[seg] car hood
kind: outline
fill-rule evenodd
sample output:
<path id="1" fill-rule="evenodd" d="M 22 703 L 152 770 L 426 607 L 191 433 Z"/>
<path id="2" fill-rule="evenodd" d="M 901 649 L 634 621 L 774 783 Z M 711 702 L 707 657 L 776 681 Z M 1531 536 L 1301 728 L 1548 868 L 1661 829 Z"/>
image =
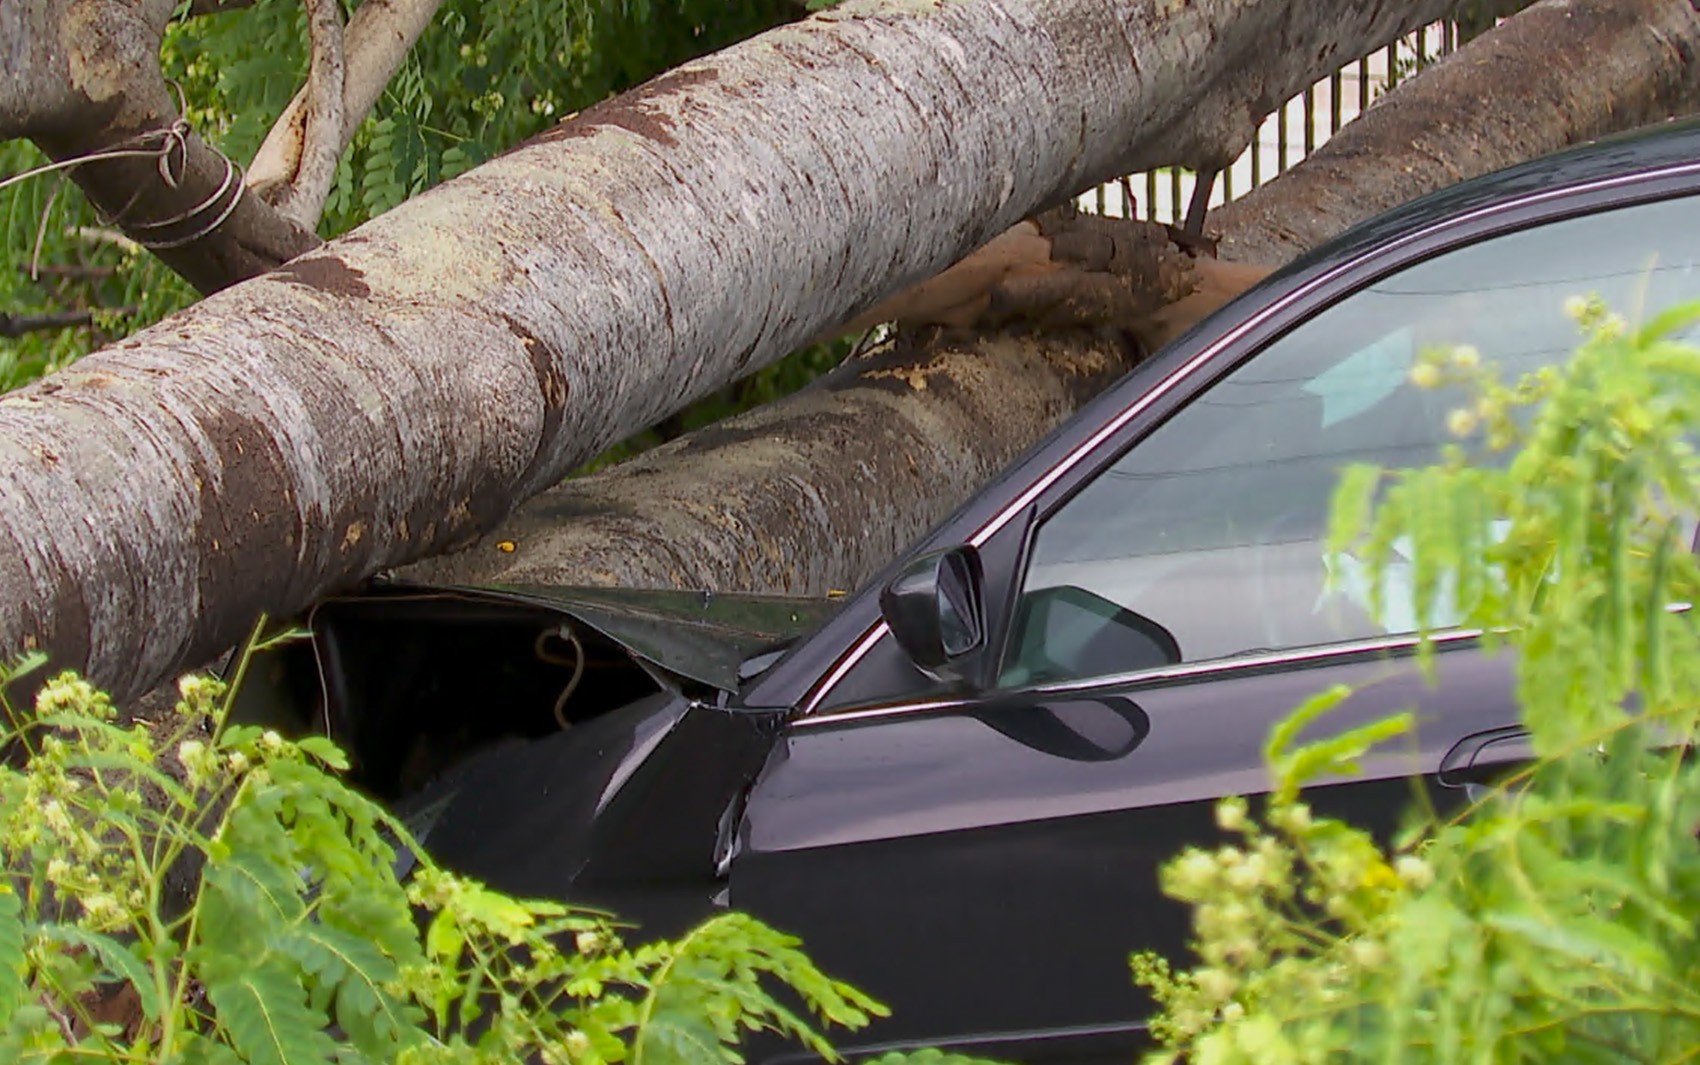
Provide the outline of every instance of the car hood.
<path id="1" fill-rule="evenodd" d="M 780 648 L 819 626 L 838 607 L 838 600 L 691 591 L 528 585 L 442 586 L 392 583 L 373 590 L 379 594 L 432 595 L 488 602 L 507 602 L 549 608 L 600 632 L 653 670 L 728 692 L 737 691 L 746 662 Z"/>

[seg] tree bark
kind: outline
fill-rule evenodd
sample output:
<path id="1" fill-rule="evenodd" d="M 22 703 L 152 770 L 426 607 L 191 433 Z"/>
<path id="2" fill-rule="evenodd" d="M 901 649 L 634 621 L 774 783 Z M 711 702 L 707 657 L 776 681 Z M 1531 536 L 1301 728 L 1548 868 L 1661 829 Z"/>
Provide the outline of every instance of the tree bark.
<path id="1" fill-rule="evenodd" d="M 1224 258 L 1255 262 L 1280 262 L 1376 212 L 1346 177 L 1378 167 L 1395 187 L 1434 188 L 1483 172 L 1482 160 L 1528 158 L 1700 106 L 1700 18 L 1691 2 L 1550 2 L 1534 4 L 1435 65 L 1373 105 L 1374 125 L 1350 123 L 1326 144 L 1329 151 L 1284 178 L 1278 198 L 1264 186 L 1212 213 L 1210 226 Z"/>
<path id="2" fill-rule="evenodd" d="M 321 137 L 322 154 L 330 159 L 330 177 L 334 177 L 335 164 L 439 7 L 442 0 L 363 0 L 350 19 L 342 40 L 345 56 L 345 75 L 340 81 L 340 126 L 334 137 Z M 316 226 L 330 188 L 329 180 L 303 180 L 302 163 L 313 155 L 307 149 L 308 112 L 327 109 L 329 102 L 323 98 L 329 87 L 308 82 L 284 110 L 251 162 L 246 183 L 271 202 L 277 202 L 277 190 L 307 184 L 311 195 L 293 194 L 302 201 L 302 212 L 284 211 L 309 229 Z"/>
<path id="3" fill-rule="evenodd" d="M 903 285 L 935 272 L 1027 214 L 1118 172 L 1158 163 L 1198 164 L 1238 153 L 1265 111 L 1326 71 L 1435 16 L 1446 0 L 1339 0 L 1327 6 L 1212 0 L 984 0 L 896 5 L 856 1 L 710 56 L 572 118 L 533 142 L 415 199 L 322 250 L 227 292 L 0 402 L 0 594 L 16 606 L 0 617 L 0 650 L 39 646 L 123 696 L 239 637 L 256 611 L 289 612 L 374 571 L 464 542 L 607 445 L 770 360 Z"/>
<path id="4" fill-rule="evenodd" d="M 926 343 L 911 334 L 842 366 L 800 393 L 679 438 L 599 474 L 565 482 L 529 503 L 495 532 L 465 550 L 404 568 L 404 578 L 445 583 L 521 583 L 698 588 L 812 595 L 855 588 L 1023 450 L 1136 364 L 1136 349 L 1112 333 L 1081 332 L 1062 339 L 1008 332 L 984 336 L 958 332 Z"/>
<path id="5" fill-rule="evenodd" d="M 955 337 L 925 345 L 906 337 L 867 360 L 853 360 L 798 395 L 687 436 L 594 476 L 568 481 L 540 496 L 472 548 L 400 570 L 409 579 L 458 583 L 535 583 L 693 587 L 813 595 L 859 586 L 1131 363 L 1131 352 L 1094 332 L 1065 335 Z M 1547 0 L 1399 87 L 1294 169 L 1210 216 L 1226 250 L 1255 249 L 1279 262 L 1363 218 L 1440 187 L 1591 137 L 1700 107 L 1700 21 L 1685 0 Z M 1490 64 L 1508 74 L 1487 92 L 1479 74 Z M 1348 209 L 1316 211 L 1317 188 Z M 1414 131 L 1407 118 L 1416 110 L 1435 124 Z M 1522 127 L 1515 137 L 1494 134 L 1509 124 Z"/>
<path id="6" fill-rule="evenodd" d="M 309 30 L 311 64 L 306 83 L 297 98 L 303 101 L 297 111 L 293 103 L 272 131 L 283 131 L 288 147 L 282 149 L 285 173 L 279 179 L 259 178 L 250 170 L 246 182 L 284 216 L 307 230 L 315 229 L 335 179 L 337 164 L 347 143 L 344 133 L 356 128 L 365 115 L 345 115 L 345 89 L 348 73 L 340 0 L 304 0 Z M 262 156 L 273 139 L 270 135 L 261 149 Z"/>

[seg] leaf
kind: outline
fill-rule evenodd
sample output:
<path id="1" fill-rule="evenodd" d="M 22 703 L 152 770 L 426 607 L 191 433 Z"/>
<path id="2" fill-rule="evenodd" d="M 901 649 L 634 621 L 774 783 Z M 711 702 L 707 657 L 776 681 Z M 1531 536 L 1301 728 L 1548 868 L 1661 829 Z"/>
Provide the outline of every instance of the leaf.
<path id="1" fill-rule="evenodd" d="M 174 1061 L 174 1065 L 243 1065 L 242 1060 L 235 1051 L 225 1044 L 197 1033 L 190 1033 L 185 1044 Z"/>
<path id="2" fill-rule="evenodd" d="M 718 1065 L 724 1058 L 721 1042 L 716 1032 L 702 1020 L 699 1010 L 657 1010 L 634 1036 L 634 1061 L 649 1065 Z"/>
<path id="3" fill-rule="evenodd" d="M 48 663 L 48 657 L 45 652 L 37 650 L 28 652 L 19 657 L 10 667 L 0 666 L 0 685 L 8 684 L 17 679 L 42 668 Z"/>
<path id="4" fill-rule="evenodd" d="M 0 1017 L 10 1017 L 23 999 L 25 970 L 24 941 L 20 899 L 9 884 L 0 883 Z"/>
<path id="5" fill-rule="evenodd" d="M 1265 747 L 1265 758 L 1272 763 L 1278 762 L 1286 757 L 1292 744 L 1305 727 L 1324 714 L 1331 711 L 1352 694 L 1353 690 L 1349 685 L 1336 684 L 1304 701 L 1273 727 Z"/>
<path id="6" fill-rule="evenodd" d="M 417 1034 L 417 1019 L 383 986 L 397 978 L 398 965 L 367 938 L 315 921 L 304 921 L 269 938 L 267 946 L 294 960 L 313 983 L 333 990 L 337 1023 L 363 1053 L 377 1060 L 388 1060 Z"/>
<path id="7" fill-rule="evenodd" d="M 466 939 L 455 914 L 443 909 L 435 915 L 427 929 L 425 944 L 427 952 L 433 960 L 446 966 L 457 964 Z"/>
<path id="8" fill-rule="evenodd" d="M 273 961 L 244 967 L 238 959 L 228 959 L 207 974 L 206 993 L 216 1010 L 219 1025 L 228 1033 L 231 1045 L 249 1065 L 329 1065 L 336 1047 L 325 1031 L 327 1018 L 307 1008 L 305 989 L 290 969 Z"/>
<path id="9" fill-rule="evenodd" d="M 498 934 L 505 935 L 517 934 L 534 924 L 534 912 L 523 902 L 467 881 L 455 899 L 462 915 Z"/>
<path id="10" fill-rule="evenodd" d="M 350 768 L 347 756 L 335 742 L 324 736 L 310 736 L 297 741 L 296 746 L 302 751 L 332 769 L 342 771 Z"/>
<path id="11" fill-rule="evenodd" d="M 1292 771 L 1290 749 L 1307 725 L 1338 707 L 1354 690 L 1345 684 L 1336 684 L 1304 701 L 1273 727 L 1265 747 L 1265 759 L 1278 775 L 1278 799 L 1290 800 L 1306 780 Z"/>
<path id="12" fill-rule="evenodd" d="M 1307 745 L 1292 754 L 1281 768 L 1283 795 L 1289 781 L 1295 786 L 1326 776 L 1358 772 L 1358 760 L 1375 746 L 1409 732 L 1415 721 L 1414 715 L 1407 712 L 1394 715 L 1353 728 L 1334 736 Z"/>
<path id="13" fill-rule="evenodd" d="M 1641 345 L 1649 346 L 1652 341 L 1682 333 L 1700 321 L 1700 300 L 1694 300 L 1664 309 L 1647 322 L 1640 331 L 1636 341 Z"/>
<path id="14" fill-rule="evenodd" d="M 151 1022 L 160 1019 L 160 1003 L 153 971 L 123 943 L 114 938 L 69 924 L 50 924 L 39 928 L 39 934 L 49 939 L 69 945 L 80 946 L 100 960 L 110 974 L 128 982 L 137 993 L 144 1017 Z"/>
<path id="15" fill-rule="evenodd" d="M 1485 926 L 1521 938 L 1538 947 L 1588 965 L 1602 966 L 1639 980 L 1666 973 L 1669 954 L 1658 945 L 1630 930 L 1597 918 L 1572 914 L 1555 921 L 1550 914 L 1488 913 L 1480 919 Z"/>
<path id="16" fill-rule="evenodd" d="M 1329 555 L 1337 555 L 1344 551 L 1369 523 L 1371 508 L 1383 477 L 1383 471 L 1377 466 L 1354 464 L 1346 468 L 1334 493 L 1330 511 L 1331 517 L 1326 549 Z"/>

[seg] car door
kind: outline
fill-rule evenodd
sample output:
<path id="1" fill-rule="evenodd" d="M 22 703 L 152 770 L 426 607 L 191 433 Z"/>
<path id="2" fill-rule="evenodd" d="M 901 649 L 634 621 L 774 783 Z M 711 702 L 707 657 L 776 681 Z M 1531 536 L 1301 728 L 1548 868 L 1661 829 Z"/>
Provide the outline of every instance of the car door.
<path id="1" fill-rule="evenodd" d="M 811 714 L 792 722 L 749 794 L 730 871 L 729 902 L 799 934 L 821 965 L 889 1002 L 895 1015 L 871 1029 L 865 1046 L 937 1042 L 1023 1060 L 1125 1061 L 1140 1043 L 1148 1004 L 1131 986 L 1125 959 L 1134 949 L 1183 954 L 1189 914 L 1159 893 L 1158 867 L 1187 845 L 1218 845 L 1211 810 L 1217 797 L 1266 789 L 1262 749 L 1271 726 L 1307 696 L 1340 683 L 1355 693 L 1322 727 L 1338 730 L 1408 708 L 1416 713 L 1412 736 L 1367 760 L 1362 774 L 1316 788 L 1313 805 L 1389 834 L 1414 809 L 1462 800 L 1462 784 L 1439 771 L 1459 744 L 1515 725 L 1507 662 L 1481 654 L 1467 629 L 1444 633 L 1433 687 L 1413 667 L 1416 587 L 1398 565 L 1375 580 L 1349 555 L 1324 554 L 1332 487 L 1349 463 L 1430 464 L 1455 447 L 1497 461 L 1456 411 L 1469 409 L 1465 392 L 1424 386 L 1411 373 L 1427 352 L 1495 363 L 1507 378 L 1561 360 L 1578 339 L 1565 300 L 1590 293 L 1634 316 L 1700 296 L 1700 213 L 1694 198 L 1668 198 L 1578 214 L 1578 202 L 1552 208 L 1547 218 L 1367 278 L 1276 339 L 1201 367 L 1210 377 L 1161 421 L 1126 419 L 1065 476 L 1032 470 L 1032 488 L 966 538 L 984 569 L 991 666 L 973 691 L 915 675 L 892 691 L 894 641 L 873 629 Z M 1478 743 L 1467 756 L 1473 774 L 1521 751 L 1517 744 Z M 1428 605 L 1441 627 L 1458 608 L 1443 589 Z"/>

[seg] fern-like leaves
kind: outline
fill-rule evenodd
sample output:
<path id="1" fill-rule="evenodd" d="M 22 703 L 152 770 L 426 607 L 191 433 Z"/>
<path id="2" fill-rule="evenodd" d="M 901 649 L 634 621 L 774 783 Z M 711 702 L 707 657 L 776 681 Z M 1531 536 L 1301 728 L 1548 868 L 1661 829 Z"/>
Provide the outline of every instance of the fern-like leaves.
<path id="1" fill-rule="evenodd" d="M 22 1001 L 25 985 L 24 933 L 21 917 L 22 908 L 19 898 L 8 884 L 0 883 L 0 1017 L 10 1017 Z"/>
<path id="2" fill-rule="evenodd" d="M 250 966 L 224 965 L 207 974 L 206 993 L 216 1010 L 219 1025 L 229 1036 L 230 1045 L 247 1065 L 330 1065 L 336 1045 L 326 1032 L 323 1017 L 308 1006 L 307 993 L 293 967 L 279 961 L 269 960 Z"/>

